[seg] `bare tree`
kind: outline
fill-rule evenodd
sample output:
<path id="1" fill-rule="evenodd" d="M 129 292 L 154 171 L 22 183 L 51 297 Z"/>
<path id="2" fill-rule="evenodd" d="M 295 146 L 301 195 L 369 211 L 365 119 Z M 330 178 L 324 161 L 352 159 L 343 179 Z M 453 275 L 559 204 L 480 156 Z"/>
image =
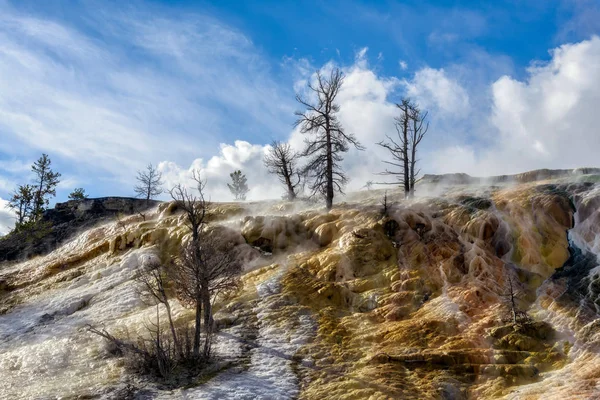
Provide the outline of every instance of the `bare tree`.
<path id="1" fill-rule="evenodd" d="M 418 147 L 429 128 L 429 122 L 427 121 L 428 111 L 422 112 L 415 103 L 411 111 L 411 116 L 412 127 L 411 134 L 409 139 L 410 141 L 409 145 L 411 154 L 410 161 L 410 196 L 414 198 L 415 189 L 415 185 L 418 180 L 418 176 L 420 172 L 420 169 L 415 171 L 415 168 L 418 161 L 417 156 L 417 151 Z"/>
<path id="2" fill-rule="evenodd" d="M 289 144 L 277 141 L 273 141 L 269 150 L 268 154 L 266 154 L 263 161 L 269 173 L 275 174 L 283 185 L 287 188 L 287 200 L 295 200 L 298 194 L 298 189 L 302 180 L 302 176 L 297 167 L 297 161 L 299 157 L 298 153 L 293 151 Z"/>
<path id="3" fill-rule="evenodd" d="M 136 180 L 140 183 L 134 187 L 134 191 L 138 197 L 145 198 L 147 203 L 153 198 L 163 193 L 162 185 L 165 183 L 162 180 L 162 173 L 157 170 L 152 164 L 148 164 L 145 171 L 139 171 L 138 170 Z"/>
<path id="4" fill-rule="evenodd" d="M 372 190 L 374 186 L 374 182 L 370 180 L 365 183 L 365 185 L 360 189 L 367 189 L 365 190 L 370 191 Z"/>
<path id="5" fill-rule="evenodd" d="M 192 173 L 192 178 L 196 185 L 196 192 L 189 190 L 186 186 L 179 184 L 169 190 L 169 194 L 175 202 L 178 209 L 183 210 L 186 215 L 186 223 L 192 233 L 192 237 L 194 241 L 198 241 L 199 233 L 205 222 L 207 211 L 210 206 L 210 202 L 205 199 L 204 191 L 206 185 L 206 181 L 202 180 L 199 171 L 195 170 Z"/>
<path id="6" fill-rule="evenodd" d="M 183 353 L 175 327 L 172 315 L 171 307 L 168 298 L 166 290 L 166 272 L 162 264 L 154 259 L 141 266 L 136 275 L 136 280 L 141 284 L 142 290 L 142 297 L 148 298 L 156 304 L 162 304 L 166 310 L 172 337 L 176 352 L 183 358 Z M 158 315 L 157 322 L 158 324 Z"/>
<path id="7" fill-rule="evenodd" d="M 193 171 L 193 180 L 197 183 L 196 192 L 192 192 L 182 185 L 177 185 L 170 191 L 171 197 L 175 200 L 177 207 L 185 212 L 187 224 L 191 231 L 192 237 L 190 241 L 182 247 L 180 255 L 172 270 L 175 283 L 180 295 L 186 303 L 195 308 L 195 325 L 193 343 L 193 353 L 196 357 L 200 356 L 201 327 L 202 323 L 202 310 L 204 310 L 204 321 L 205 341 L 203 355 L 208 357 L 210 350 L 210 342 L 212 334 L 212 305 L 211 300 L 220 292 L 236 287 L 240 266 L 231 250 L 232 245 L 223 242 L 207 229 L 206 217 L 211 204 L 205 199 L 204 193 L 206 182 L 201 179 L 199 172 Z"/>
<path id="8" fill-rule="evenodd" d="M 387 192 L 385 190 L 383 199 L 381 203 L 382 206 L 381 213 L 382 216 L 386 217 L 389 215 L 389 211 L 391 207 L 391 205 L 388 199 Z"/>
<path id="9" fill-rule="evenodd" d="M 296 112 L 297 120 L 295 125 L 300 127 L 300 131 L 304 134 L 310 134 L 315 135 L 305 141 L 306 145 L 302 155 L 310 158 L 303 171 L 312 180 L 310 184 L 312 195 L 321 194 L 325 196 L 327 209 L 331 209 L 335 191 L 341 192 L 348 179 L 342 169 L 340 164 L 343 159 L 342 154 L 348 151 L 350 143 L 360 150 L 364 149 L 354 135 L 346 133 L 338 119 L 339 106 L 336 102 L 336 98 L 343 83 L 343 73 L 336 67 L 331 72 L 328 78 L 323 76 L 319 70 L 316 74 L 316 83 L 310 83 L 308 87 L 316 97 L 316 101 L 312 102 L 298 94 L 295 99 L 307 109 Z"/>
<path id="10" fill-rule="evenodd" d="M 408 150 L 409 146 L 409 132 L 412 104 L 409 99 L 403 99 L 401 103 L 396 105 L 400 111 L 400 115 L 394 118 L 394 125 L 398 138 L 395 139 L 386 134 L 387 141 L 378 142 L 378 145 L 388 150 L 393 160 L 383 162 L 392 166 L 391 169 L 386 168 L 384 172 L 379 173 L 379 175 L 391 175 L 396 177 L 398 182 L 404 188 L 405 198 L 409 198 L 410 189 L 409 154 Z M 399 168 L 399 170 L 392 169 Z"/>
<path id="11" fill-rule="evenodd" d="M 504 304 L 505 304 L 513 324 L 518 324 L 529 320 L 527 313 L 521 310 L 518 303 L 524 295 L 524 293 L 514 269 L 507 264 L 504 268 L 503 273 L 503 285 L 497 284 Z"/>
<path id="12" fill-rule="evenodd" d="M 223 244 L 221 239 L 209 230 L 202 231 L 198 240 L 192 240 L 182 247 L 181 253 L 174 270 L 174 279 L 184 301 L 196 307 L 196 322 L 194 336 L 193 353 L 198 355 L 200 351 L 200 314 L 202 307 L 204 311 L 204 322 L 205 342 L 203 352 L 204 357 L 208 357 L 210 353 L 210 343 L 213 331 L 212 300 L 220 293 L 238 288 L 238 277 L 241 267 L 232 249 L 232 245 Z"/>
<path id="13" fill-rule="evenodd" d="M 246 195 L 249 191 L 247 183 L 247 179 L 245 175 L 240 171 L 242 170 L 237 170 L 230 174 L 231 180 L 232 178 L 232 183 L 227 185 L 229 189 L 234 196 L 236 200 L 246 200 Z"/>
<path id="14" fill-rule="evenodd" d="M 378 175 L 391 175 L 396 177 L 398 182 L 404 189 L 405 198 L 413 197 L 418 175 L 421 170 L 416 170 L 418 146 L 427 132 L 429 125 L 427 121 L 427 112 L 421 112 L 418 106 L 408 99 L 403 99 L 401 103 L 396 105 L 400 111 L 400 115 L 396 117 L 394 125 L 396 130 L 397 136 L 395 139 L 387 135 L 387 141 L 382 141 L 377 144 L 388 150 L 392 158 L 392 161 L 383 161 L 390 166 Z M 386 185 L 391 183 L 383 182 Z"/>
<path id="15" fill-rule="evenodd" d="M 192 243 L 196 244 L 194 248 L 198 249 L 200 233 L 205 224 L 205 220 L 210 203 L 205 199 L 204 190 L 207 182 L 202 180 L 199 171 L 193 170 L 192 177 L 196 184 L 196 189 L 197 193 L 190 190 L 182 184 L 175 185 L 169 192 L 176 204 L 178 209 L 183 210 L 186 216 L 186 223 L 192 234 Z M 195 306 L 195 325 L 193 351 L 195 357 L 199 356 L 201 325 L 202 302 L 203 302 L 200 277 L 201 277 L 199 268 L 191 269 L 177 268 L 174 278 L 179 284 L 179 289 L 185 298 L 189 300 L 190 305 Z M 187 246 L 182 247 L 181 261 L 177 265 L 181 266 L 188 265 L 184 260 Z M 186 281 L 189 277 L 190 281 Z"/>

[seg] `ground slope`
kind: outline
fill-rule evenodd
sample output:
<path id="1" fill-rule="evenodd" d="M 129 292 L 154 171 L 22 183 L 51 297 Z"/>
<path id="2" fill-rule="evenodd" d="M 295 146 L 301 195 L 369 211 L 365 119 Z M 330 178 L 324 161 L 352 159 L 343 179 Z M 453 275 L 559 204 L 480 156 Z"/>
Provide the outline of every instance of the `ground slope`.
<path id="1" fill-rule="evenodd" d="M 315 399 L 460 398 L 576 399 L 600 396 L 599 312 L 600 308 L 600 189 L 596 176 L 581 175 L 505 186 L 420 187 L 420 192 L 437 195 L 403 202 L 397 192 L 388 193 L 394 203 L 387 216 L 381 214 L 382 191 L 361 192 L 348 197 L 329 212 L 312 206 L 283 203 L 216 204 L 210 219 L 217 234 L 234 245 L 245 266 L 241 291 L 216 303 L 219 331 L 215 350 L 227 368 L 186 389 L 168 390 L 125 374 L 121 359 L 110 355 L 101 339 L 85 332 L 85 324 L 101 325 L 111 332 L 142 334 L 155 309 L 139 301 L 133 274 L 149 258 L 174 256 L 187 231 L 182 216 L 171 204 L 161 204 L 152 211 L 103 224 L 87 230 L 49 254 L 18 263 L 3 264 L 0 273 L 0 398 L 117 398 L 121 387 L 130 382 L 138 388 L 138 398 L 250 399 L 287 398 Z M 509 276 L 518 291 L 517 308 L 530 317 L 518 327 L 512 327 L 505 299 Z M 191 318 L 190 312 L 174 301 L 175 316 L 181 324 Z"/>

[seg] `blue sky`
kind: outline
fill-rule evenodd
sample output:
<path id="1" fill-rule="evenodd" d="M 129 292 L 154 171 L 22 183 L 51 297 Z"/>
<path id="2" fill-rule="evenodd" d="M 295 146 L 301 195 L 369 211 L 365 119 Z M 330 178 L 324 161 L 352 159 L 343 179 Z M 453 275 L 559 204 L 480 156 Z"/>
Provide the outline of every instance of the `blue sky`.
<path id="1" fill-rule="evenodd" d="M 569 168 L 597 163 L 592 150 L 597 143 L 598 70 L 599 66 L 600 2 L 591 0 L 462 2 L 386 1 L 217 1 L 122 2 L 112 1 L 0 1 L 0 204 L 16 185 L 30 180 L 29 165 L 44 151 L 64 177 L 56 199 L 61 202 L 74 187 L 84 187 L 91 196 L 131 195 L 136 170 L 151 162 L 159 166 L 169 185 L 189 178 L 190 169 L 200 169 L 208 179 L 214 199 L 228 199 L 225 182 L 231 169 L 247 169 L 254 199 L 279 196 L 279 191 L 260 166 L 265 147 L 272 139 L 286 140 L 300 149 L 303 137 L 293 128 L 296 92 L 302 91 L 317 69 L 341 67 L 347 78 L 340 100 L 342 122 L 361 139 L 368 151 L 349 153 L 345 162 L 353 177 L 348 189 L 357 189 L 381 167 L 382 154 L 374 144 L 393 129 L 394 102 L 408 95 L 430 111 L 432 130 L 421 154 L 424 172 L 510 173 L 533 168 Z M 577 135 L 566 143 L 566 135 Z"/>

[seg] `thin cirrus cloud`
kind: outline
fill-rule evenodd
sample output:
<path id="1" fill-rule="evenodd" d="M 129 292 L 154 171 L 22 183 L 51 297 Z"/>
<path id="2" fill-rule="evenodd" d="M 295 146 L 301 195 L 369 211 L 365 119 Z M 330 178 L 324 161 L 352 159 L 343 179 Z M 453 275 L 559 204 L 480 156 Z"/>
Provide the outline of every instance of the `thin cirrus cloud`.
<path id="1" fill-rule="evenodd" d="M 172 15 L 131 8 L 127 10 L 83 9 L 77 25 L 22 13 L 6 3 L 0 3 L 0 153 L 11 156 L 17 148 L 33 159 L 33 154 L 47 152 L 60 163 L 77 167 L 62 173 L 75 174 L 80 169 L 116 186 L 130 184 L 136 170 L 149 162 L 157 163 L 162 160 L 192 160 L 199 156 L 208 157 L 216 150 L 221 142 L 253 137 L 266 141 L 289 128 L 289 116 L 292 112 L 291 103 L 270 75 L 270 68 L 249 39 L 239 32 L 215 19 L 198 14 Z"/>

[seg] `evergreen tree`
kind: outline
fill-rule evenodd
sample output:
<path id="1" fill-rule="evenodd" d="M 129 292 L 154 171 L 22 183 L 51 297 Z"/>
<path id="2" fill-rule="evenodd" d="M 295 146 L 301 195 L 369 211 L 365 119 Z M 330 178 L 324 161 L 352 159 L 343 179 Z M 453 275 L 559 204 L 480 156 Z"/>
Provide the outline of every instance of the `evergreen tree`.
<path id="1" fill-rule="evenodd" d="M 85 194 L 85 190 L 82 188 L 75 188 L 68 196 L 69 199 L 72 200 L 83 200 L 88 198 L 88 195 Z"/>
<path id="2" fill-rule="evenodd" d="M 59 182 L 60 173 L 52 171 L 51 166 L 51 161 L 47 154 L 42 154 L 42 156 L 33 164 L 32 169 L 36 176 L 34 183 L 33 209 L 32 214 L 32 218 L 34 222 L 40 219 L 45 208 L 49 203 L 49 196 L 56 196 L 56 187 Z"/>
<path id="3" fill-rule="evenodd" d="M 229 189 L 234 196 L 236 200 L 246 200 L 246 195 L 249 191 L 247 183 L 247 179 L 244 174 L 242 174 L 241 170 L 237 170 L 230 174 L 231 180 L 232 178 L 232 183 L 227 185 Z"/>
<path id="4" fill-rule="evenodd" d="M 35 189 L 32 185 L 20 185 L 12 195 L 9 201 L 8 207 L 12 209 L 16 214 L 16 224 L 15 228 L 18 230 L 20 228 L 30 220 L 33 208 L 34 193 Z"/>

